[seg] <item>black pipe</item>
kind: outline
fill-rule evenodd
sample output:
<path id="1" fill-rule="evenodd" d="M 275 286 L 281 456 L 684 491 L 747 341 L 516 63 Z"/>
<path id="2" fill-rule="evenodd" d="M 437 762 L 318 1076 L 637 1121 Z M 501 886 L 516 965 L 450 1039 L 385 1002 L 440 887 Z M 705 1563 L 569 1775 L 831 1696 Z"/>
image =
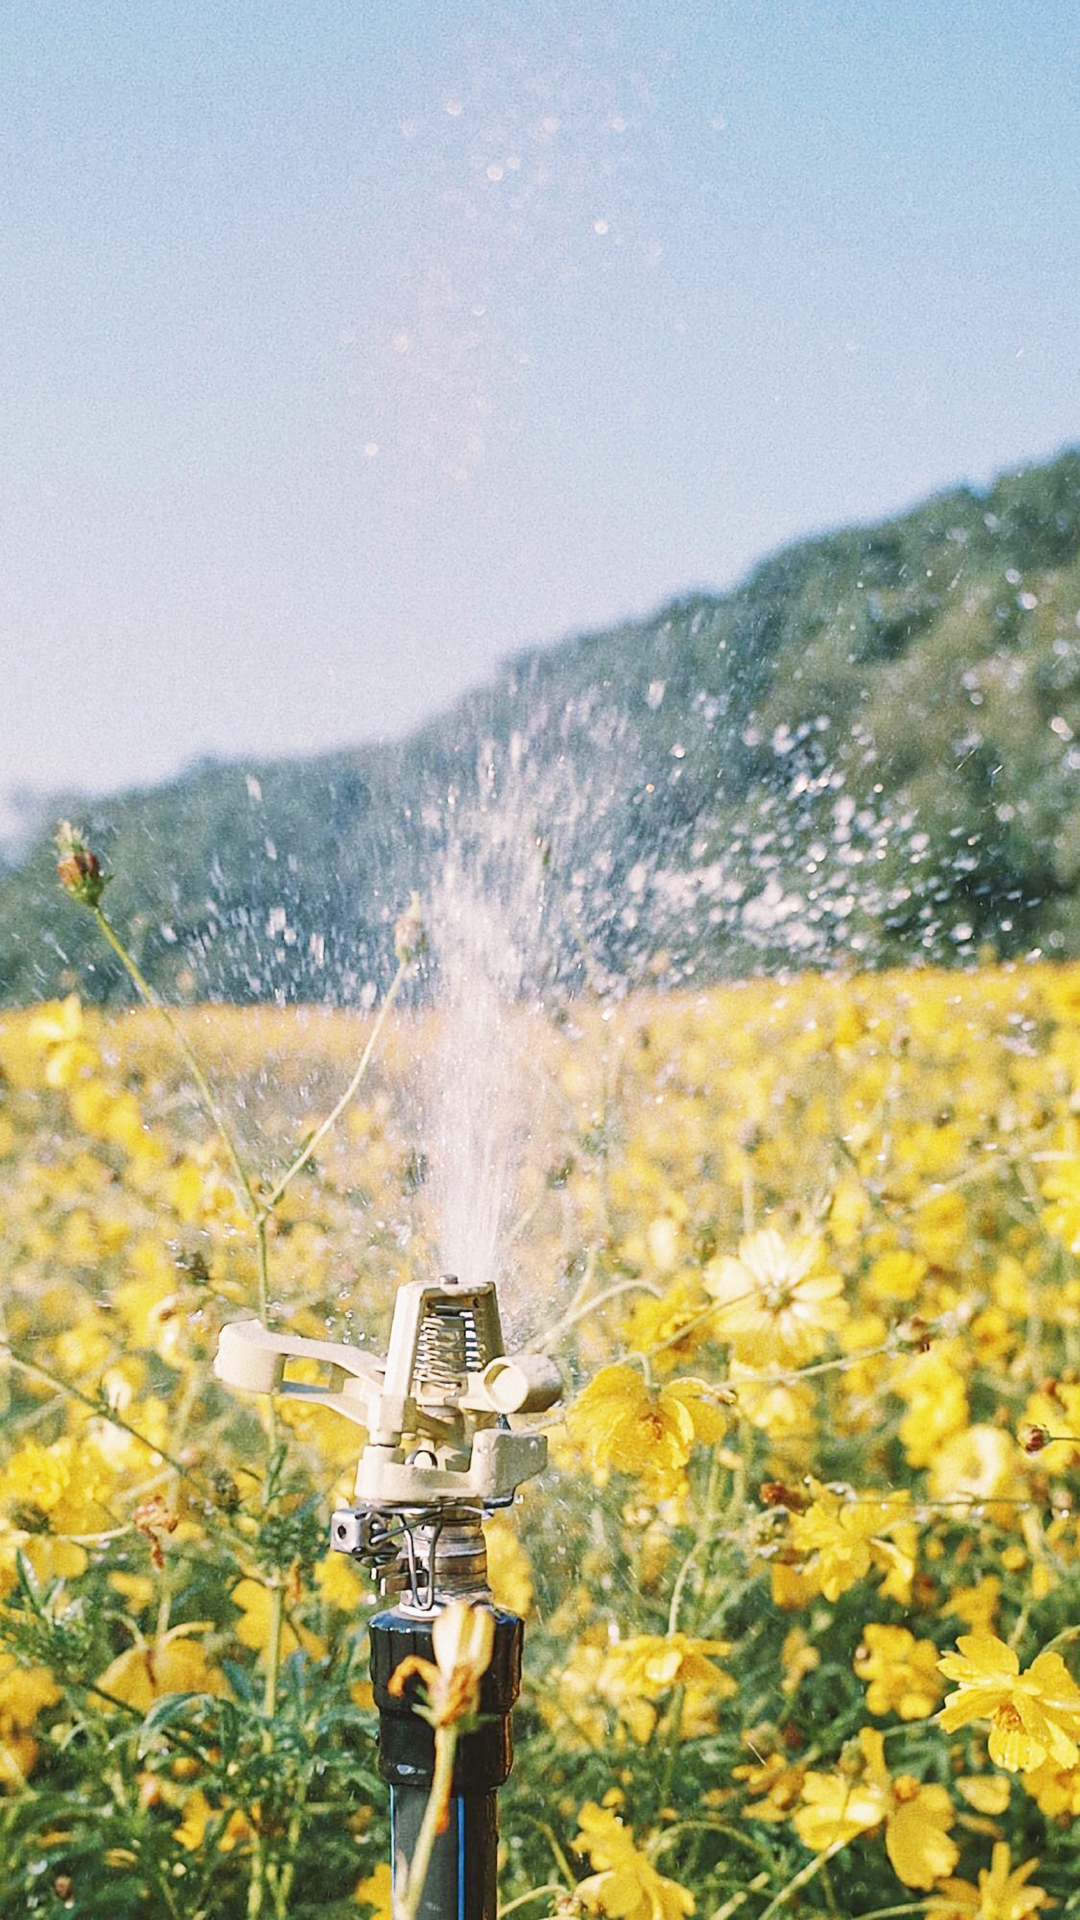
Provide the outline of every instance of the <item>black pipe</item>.
<path id="1" fill-rule="evenodd" d="M 435 1839 L 418 1909 L 418 1920 L 496 1920 L 497 1904 L 496 1880 L 498 1825 L 496 1794 L 452 1795 L 447 1826 Z M 391 1786 L 391 1838 L 395 1895 L 411 1861 L 428 1801 L 428 1792 L 423 1788 Z"/>
<path id="2" fill-rule="evenodd" d="M 447 1827 L 435 1840 L 417 1920 L 495 1920 L 498 1825 L 496 1791 L 508 1778 L 513 1763 L 510 1712 L 520 1688 L 523 1623 L 516 1614 L 496 1608 L 492 1658 L 480 1684 L 480 1726 L 458 1738 Z M 396 1608 L 373 1617 L 370 1628 L 373 1695 L 380 1715 L 379 1766 L 391 1789 L 392 1858 L 395 1896 L 402 1890 L 434 1779 L 434 1731 L 415 1710 L 421 1681 L 414 1675 L 399 1697 L 389 1693 L 389 1683 L 400 1664 L 411 1655 L 433 1662 L 432 1617 Z"/>

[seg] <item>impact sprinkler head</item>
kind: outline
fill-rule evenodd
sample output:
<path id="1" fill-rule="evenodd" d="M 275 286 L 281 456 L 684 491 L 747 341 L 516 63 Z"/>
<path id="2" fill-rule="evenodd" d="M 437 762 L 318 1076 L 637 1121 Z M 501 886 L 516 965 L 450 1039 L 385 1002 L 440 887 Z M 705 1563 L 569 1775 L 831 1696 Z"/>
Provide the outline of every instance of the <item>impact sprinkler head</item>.
<path id="1" fill-rule="evenodd" d="M 510 1717 L 520 1686 L 523 1621 L 491 1602 L 482 1521 L 486 1511 L 511 1504 L 517 1487 L 544 1467 L 545 1436 L 510 1431 L 509 1415 L 547 1410 L 561 1396 L 562 1382 L 555 1364 L 543 1354 L 505 1354 L 494 1284 L 471 1288 L 446 1274 L 433 1283 L 414 1281 L 398 1289 L 387 1355 L 381 1360 L 348 1346 L 271 1333 L 255 1320 L 224 1327 L 216 1361 L 217 1376 L 231 1386 L 329 1405 L 369 1430 L 357 1469 L 355 1503 L 332 1514 L 331 1544 L 372 1569 L 383 1593 L 399 1595 L 399 1604 L 370 1621 L 372 1690 L 379 1715 L 379 1765 L 390 1789 L 395 1911 L 408 1894 L 415 1920 L 493 1920 L 497 1911 L 497 1792 L 509 1776 L 513 1752 Z M 437 1771 L 438 1722 L 416 1711 L 412 1677 L 433 1672 L 439 1654 L 437 1624 L 456 1603 L 483 1611 L 486 1667 L 475 1666 L 477 1722 L 450 1750 L 452 1767 L 441 1827 L 423 1851 Z M 323 1385 L 291 1380 L 286 1371 L 291 1360 L 314 1361 L 328 1371 Z"/>
<path id="2" fill-rule="evenodd" d="M 226 1325 L 221 1334 L 215 1372 L 229 1386 L 327 1405 L 367 1428 L 368 1438 L 359 1458 L 354 1504 L 333 1512 L 330 1544 L 372 1569 L 383 1593 L 398 1593 L 410 1608 L 427 1613 L 457 1597 L 487 1598 L 486 1561 L 481 1523 L 484 1513 L 512 1503 L 517 1486 L 543 1469 L 547 1450 L 544 1435 L 510 1432 L 509 1415 L 548 1410 L 563 1392 L 559 1370 L 545 1354 L 505 1354 L 494 1283 L 472 1288 L 448 1274 L 433 1282 L 408 1282 L 397 1293 L 387 1355 L 381 1360 L 348 1346 L 271 1333 L 255 1320 Z M 314 1361 L 329 1371 L 325 1383 L 290 1380 L 286 1368 L 292 1360 Z"/>

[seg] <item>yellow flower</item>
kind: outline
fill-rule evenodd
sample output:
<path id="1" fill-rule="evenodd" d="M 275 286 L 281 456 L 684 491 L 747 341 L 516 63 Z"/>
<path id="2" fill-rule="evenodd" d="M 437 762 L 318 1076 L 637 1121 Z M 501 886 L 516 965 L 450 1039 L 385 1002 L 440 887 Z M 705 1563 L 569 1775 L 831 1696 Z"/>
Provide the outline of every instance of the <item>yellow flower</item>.
<path id="1" fill-rule="evenodd" d="M 597 1872 L 576 1886 L 576 1895 L 591 1912 L 611 1916 L 611 1920 L 677 1920 L 696 1911 L 694 1899 L 686 1889 L 659 1874 L 645 1855 L 635 1847 L 632 1834 L 609 1808 L 602 1808 L 592 1801 L 584 1803 L 579 1816 L 580 1830 L 573 1844 L 577 1852 L 586 1853 Z"/>
<path id="2" fill-rule="evenodd" d="M 794 1814 L 793 1823 L 804 1844 L 821 1853 L 884 1825 L 886 1851 L 897 1875 L 906 1886 L 927 1889 L 953 1869 L 960 1852 L 947 1833 L 956 1815 L 947 1789 L 937 1784 L 923 1785 L 909 1775 L 890 1776 L 885 1766 L 883 1736 L 879 1731 L 863 1727 L 858 1736 L 865 1766 L 860 1780 L 810 1772 L 802 1786 L 804 1804 Z"/>
<path id="3" fill-rule="evenodd" d="M 162 1696 L 174 1693 L 205 1693 L 221 1696 L 228 1690 L 224 1675 L 210 1663 L 204 1647 L 190 1636 L 211 1630 L 208 1623 L 189 1622 L 173 1628 L 155 1643 L 133 1646 L 117 1657 L 98 1678 L 97 1685 L 106 1693 L 145 1713 Z"/>
<path id="4" fill-rule="evenodd" d="M 938 1719 L 947 1733 L 974 1720 L 990 1719 L 992 1724 L 988 1747 L 991 1759 L 1009 1772 L 1030 1772 L 1052 1760 L 1065 1769 L 1080 1765 L 1080 1691 L 1059 1654 L 1049 1650 L 1040 1654 L 1022 1675 L 1016 1651 L 989 1633 L 976 1633 L 958 1638 L 959 1654 L 942 1657 L 938 1665 L 947 1678 L 960 1682 L 957 1690 L 948 1696 Z"/>
<path id="5" fill-rule="evenodd" d="M 565 1423 L 572 1440 L 582 1447 L 594 1473 L 612 1468 L 640 1475 L 648 1492 L 661 1499 L 675 1491 L 683 1480 L 685 1468 L 696 1441 L 717 1439 L 726 1425 L 715 1394 L 704 1382 L 688 1379 L 674 1382 L 657 1392 L 649 1388 L 636 1368 L 620 1364 L 603 1367 L 569 1410 Z"/>
<path id="6" fill-rule="evenodd" d="M 354 1903 L 368 1906 L 372 1911 L 373 1920 L 392 1920 L 392 1875 L 390 1865 L 380 1861 L 371 1874 L 357 1884 L 353 1896 Z"/>
<path id="7" fill-rule="evenodd" d="M 558 1734 L 563 1743 L 583 1744 L 599 1752 L 607 1746 L 609 1738 L 609 1718 L 600 1697 L 610 1701 L 610 1692 L 602 1693 L 606 1668 L 606 1655 L 598 1645 L 579 1642 L 573 1648 L 564 1666 L 550 1671 L 538 1692 L 537 1706 L 544 1723 Z M 652 1709 L 643 1703 L 639 1733 L 636 1714 L 628 1721 L 634 1734 L 644 1742 L 651 1736 L 656 1717 Z"/>
<path id="8" fill-rule="evenodd" d="M 331 1551 L 315 1565 L 315 1581 L 323 1598 L 347 1614 L 355 1613 L 366 1597 L 366 1589 L 349 1557 L 337 1551 Z"/>
<path id="9" fill-rule="evenodd" d="M 909 1464 L 915 1467 L 925 1467 L 933 1462 L 944 1441 L 965 1429 L 968 1421 L 968 1406 L 964 1379 L 956 1363 L 959 1356 L 956 1344 L 941 1342 L 928 1353 L 913 1359 L 907 1356 L 894 1362 L 893 1390 L 906 1401 L 909 1409 L 898 1430 Z"/>
<path id="10" fill-rule="evenodd" d="M 0 1654 L 0 1786 L 21 1787 L 34 1765 L 38 1751 L 38 1744 L 29 1731 L 42 1710 L 57 1703 L 62 1697 L 50 1671 L 44 1666 L 20 1667 L 12 1657 Z"/>
<path id="11" fill-rule="evenodd" d="M 872 1265 L 863 1283 L 863 1289 L 869 1298 L 882 1303 L 909 1302 L 916 1297 L 927 1271 L 927 1262 L 909 1251 L 901 1249 L 895 1249 L 879 1256 Z"/>
<path id="12" fill-rule="evenodd" d="M 1024 1408 L 1023 1424 L 1041 1428 L 1053 1433 L 1074 1437 L 1051 1442 L 1039 1452 L 1039 1473 L 1057 1474 L 1066 1472 L 1080 1461 L 1080 1384 L 1054 1381 L 1046 1388 L 1040 1389 L 1030 1396 Z"/>
<path id="13" fill-rule="evenodd" d="M 860 1679 L 868 1683 L 867 1706 L 872 1714 L 881 1715 L 894 1711 L 904 1720 L 920 1718 L 933 1713 L 944 1689 L 937 1672 L 938 1649 L 931 1640 L 917 1641 L 911 1631 L 898 1626 L 870 1623 L 863 1628 L 862 1643 L 854 1656 L 854 1669 Z"/>
<path id="14" fill-rule="evenodd" d="M 858 1497 L 837 1492 L 810 1478 L 808 1483 L 815 1497 L 805 1512 L 792 1515 L 791 1527 L 794 1546 L 810 1563 L 804 1570 L 816 1580 L 816 1589 L 828 1600 L 835 1601 L 877 1566 L 885 1569 L 890 1579 L 910 1580 L 913 1564 L 913 1543 L 909 1538 L 912 1525 L 906 1495 L 899 1493 L 882 1498 L 867 1494 Z M 888 1537 L 899 1528 L 902 1538 L 897 1542 Z"/>
<path id="15" fill-rule="evenodd" d="M 826 1346 L 829 1334 L 840 1331 L 848 1315 L 842 1296 L 843 1282 L 839 1275 L 818 1270 L 824 1248 L 817 1237 L 786 1242 L 774 1229 L 764 1228 L 741 1240 L 737 1257 L 726 1256 L 711 1263 L 704 1272 L 704 1284 L 716 1302 L 715 1325 L 718 1337 L 730 1343 L 738 1360 L 755 1367 L 798 1366 L 815 1358 Z"/>
<path id="16" fill-rule="evenodd" d="M 679 1364 L 692 1360 L 710 1334 L 706 1316 L 710 1301 L 695 1273 L 678 1277 L 660 1298 L 646 1294 L 636 1301 L 626 1319 L 623 1329 L 627 1345 L 632 1351 L 649 1354 L 658 1373 L 666 1374 Z"/>
<path id="17" fill-rule="evenodd" d="M 1022 1486 L 1018 1474 L 1024 1459 L 1012 1434 L 988 1423 L 977 1423 L 948 1438 L 937 1450 L 928 1475 L 928 1490 L 935 1499 L 949 1500 L 960 1497 L 985 1506 L 989 1518 L 1003 1526 L 1013 1524 L 1017 1514 L 1009 1502 L 1020 1493 Z"/>
<path id="18" fill-rule="evenodd" d="M 1029 1876 L 1038 1866 L 1037 1859 L 1030 1859 L 1014 1871 L 1010 1871 L 1010 1848 L 1006 1842 L 996 1842 L 993 1847 L 991 1869 L 980 1869 L 978 1887 L 965 1880 L 953 1879 L 945 1880 L 925 1906 L 928 1920 L 1022 1920 L 1042 1907 L 1053 1904 L 1045 1889 L 1027 1884 Z"/>
<path id="19" fill-rule="evenodd" d="M 1074 1819 L 1080 1816 L 1080 1767 L 1062 1768 L 1050 1761 L 1023 1775 L 1022 1783 L 1024 1788 L 1036 1801 L 1040 1809 L 1048 1818 L 1056 1819 L 1065 1814 Z"/>
<path id="20" fill-rule="evenodd" d="M 811 1435 L 814 1429 L 814 1399 L 809 1385 L 770 1383 L 759 1381 L 755 1370 L 734 1359 L 730 1363 L 729 1382 L 736 1395 L 738 1408 L 751 1424 L 765 1432 L 775 1441 Z"/>
<path id="21" fill-rule="evenodd" d="M 176 1842 L 190 1851 L 197 1851 L 202 1845 L 207 1827 L 213 1819 L 223 1819 L 223 1825 L 217 1841 L 218 1850 L 229 1853 L 253 1837 L 250 1818 L 239 1808 L 233 1809 L 226 1820 L 223 1816 L 223 1809 L 212 1806 L 201 1789 L 196 1789 L 185 1797 L 183 1804 L 183 1819 L 172 1835 Z"/>
<path id="22" fill-rule="evenodd" d="M 272 1622 L 272 1602 L 270 1592 L 261 1582 L 245 1577 L 232 1591 L 231 1598 L 241 1612 L 241 1617 L 233 1630 L 244 1645 L 260 1653 L 268 1649 Z M 302 1626 L 295 1628 L 285 1620 L 281 1629 L 280 1649 L 283 1656 L 292 1653 L 301 1645 L 312 1658 L 321 1658 L 326 1649 L 318 1637 Z"/>
<path id="23" fill-rule="evenodd" d="M 614 1646 L 608 1656 L 608 1672 L 612 1681 L 625 1691 L 653 1702 L 676 1687 L 691 1687 L 706 1689 L 725 1699 L 736 1693 L 736 1682 L 707 1656 L 730 1653 L 730 1642 L 696 1639 L 677 1632 L 664 1636 L 635 1636 Z"/>
<path id="24" fill-rule="evenodd" d="M 972 1632 L 992 1633 L 996 1621 L 1002 1586 L 1000 1576 L 986 1573 L 975 1585 L 955 1588 L 949 1599 L 949 1611 L 959 1616 Z"/>
<path id="25" fill-rule="evenodd" d="M 793 1809 L 800 1798 L 806 1775 L 806 1768 L 788 1765 L 787 1757 L 781 1752 L 771 1753 L 762 1763 L 738 1765 L 732 1768 L 732 1778 L 744 1783 L 751 1794 L 759 1797 L 741 1809 L 742 1817 L 775 1825 L 791 1818 Z"/>
<path id="26" fill-rule="evenodd" d="M 917 1251 L 933 1266 L 946 1270 L 950 1269 L 958 1260 L 969 1234 L 967 1210 L 963 1195 L 954 1189 L 933 1193 L 919 1202 L 913 1213 L 913 1237 Z"/>
<path id="27" fill-rule="evenodd" d="M 803 1677 L 820 1667 L 821 1653 L 810 1641 L 801 1627 L 793 1626 L 786 1635 L 780 1653 L 780 1661 L 783 1672 L 781 1688 L 785 1696 L 790 1697 L 796 1693 Z"/>
<path id="28" fill-rule="evenodd" d="M 1041 1217 L 1048 1230 L 1061 1240 L 1071 1254 L 1080 1254 L 1080 1155 L 1062 1163 L 1041 1187 L 1042 1196 L 1054 1203 L 1044 1210 Z"/>
<path id="29" fill-rule="evenodd" d="M 485 1522 L 484 1531 L 487 1550 L 488 1578 L 495 1603 L 523 1616 L 528 1615 L 533 1599 L 533 1585 L 528 1555 L 517 1536 L 505 1522 L 494 1519 Z"/>

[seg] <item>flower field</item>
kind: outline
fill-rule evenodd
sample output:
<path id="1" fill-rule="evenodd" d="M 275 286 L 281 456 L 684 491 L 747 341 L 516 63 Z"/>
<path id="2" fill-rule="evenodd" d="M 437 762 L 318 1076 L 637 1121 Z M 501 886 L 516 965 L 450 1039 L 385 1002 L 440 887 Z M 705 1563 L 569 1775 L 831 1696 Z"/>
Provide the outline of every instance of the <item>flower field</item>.
<path id="1" fill-rule="evenodd" d="M 488 1531 L 493 1586 L 528 1622 L 515 1773 L 501 1797 L 503 1911 L 653 1920 L 928 1914 L 936 1920 L 1019 1920 L 1044 1908 L 1080 1915 L 1080 965 L 750 983 L 570 1010 L 549 1032 L 520 1017 L 530 1096 L 505 1316 L 564 1365 L 567 1400 L 548 1420 L 552 1465 Z M 0 1017 L 0 1914 L 243 1917 L 388 1913 L 387 1824 L 366 1675 L 367 1582 L 325 1546 L 330 1505 L 351 1498 L 358 1430 L 330 1411 L 234 1396 L 211 1375 L 220 1325 L 262 1311 L 304 1335 L 383 1344 L 396 1284 L 434 1270 L 422 1083 L 437 1042 L 434 1016 L 394 1011 L 353 1101 L 306 1162 L 303 1147 L 352 1076 L 373 1016 L 195 1007 L 176 1017 L 228 1129 L 214 1128 L 173 1039 L 150 1009 L 106 1018 L 71 999 Z M 300 1169 L 257 1231 L 258 1205 L 300 1154 Z"/>

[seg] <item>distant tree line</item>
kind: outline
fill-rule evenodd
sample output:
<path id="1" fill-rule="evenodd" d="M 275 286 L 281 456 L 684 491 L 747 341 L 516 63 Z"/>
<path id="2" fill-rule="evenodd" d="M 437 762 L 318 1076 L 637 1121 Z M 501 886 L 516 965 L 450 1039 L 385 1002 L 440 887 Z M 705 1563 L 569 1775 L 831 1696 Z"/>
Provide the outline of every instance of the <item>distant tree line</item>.
<path id="1" fill-rule="evenodd" d="M 108 908 L 131 934 L 145 972 L 164 993 L 236 1000 L 355 1001 L 377 988 L 391 962 L 390 926 L 412 889 L 431 886 L 454 839 L 488 831 L 493 887 L 515 834 L 538 851 L 558 930 L 547 960 L 573 991 L 595 970 L 611 979 L 670 982 L 786 966 L 867 966 L 1080 951 L 1080 450 L 1004 476 L 985 492 L 953 490 L 890 522 L 802 542 L 766 561 L 733 593 L 680 598 L 652 617 L 518 656 L 485 686 L 401 743 L 271 763 L 201 764 L 167 785 L 88 803 L 58 795 L 56 811 L 74 814 L 113 874 Z M 55 885 L 50 835 L 44 829 L 0 874 L 0 998 L 23 1003 L 75 987 L 103 1001 L 126 991 L 89 925 Z"/>

